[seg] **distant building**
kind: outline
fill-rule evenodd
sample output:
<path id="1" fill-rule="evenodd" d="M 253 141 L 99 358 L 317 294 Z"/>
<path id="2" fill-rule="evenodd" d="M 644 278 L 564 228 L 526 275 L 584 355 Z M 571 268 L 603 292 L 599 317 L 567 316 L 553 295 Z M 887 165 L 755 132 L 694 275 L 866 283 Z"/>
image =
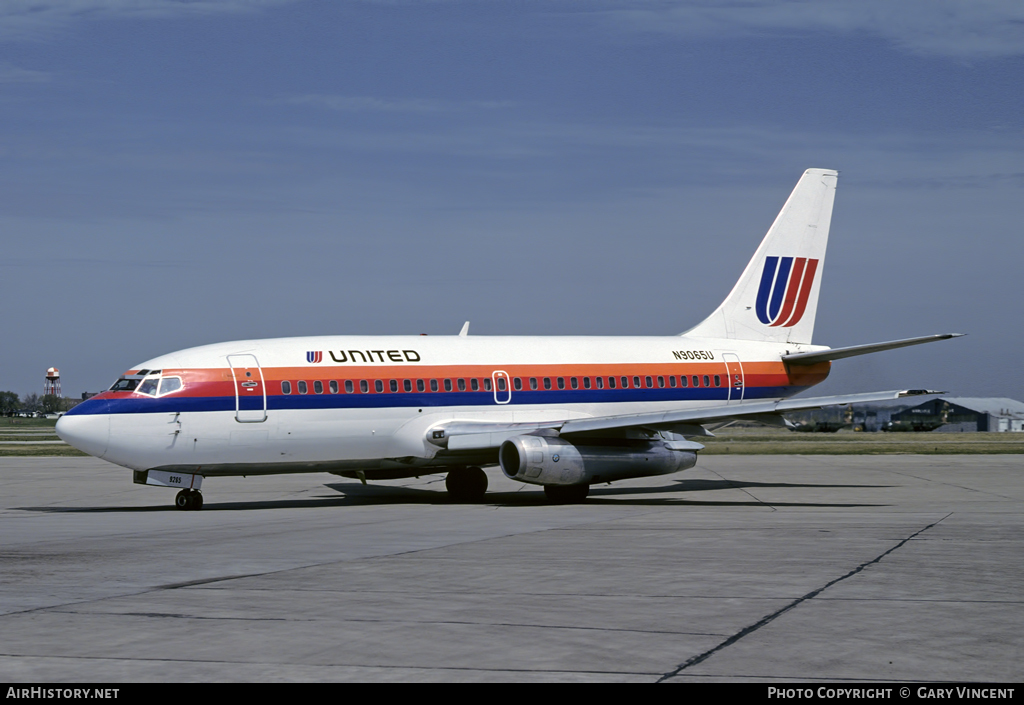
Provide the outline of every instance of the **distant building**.
<path id="1" fill-rule="evenodd" d="M 867 405 L 851 405 L 853 429 L 868 432 L 878 432 L 887 426 L 892 419 L 892 415 L 908 408 L 906 404 L 902 404 L 895 406 Z"/>
<path id="2" fill-rule="evenodd" d="M 933 399 L 916 406 L 891 414 L 891 430 L 935 430 L 939 432 L 1024 432 L 1024 402 L 1006 398 L 961 398 L 948 397 Z"/>

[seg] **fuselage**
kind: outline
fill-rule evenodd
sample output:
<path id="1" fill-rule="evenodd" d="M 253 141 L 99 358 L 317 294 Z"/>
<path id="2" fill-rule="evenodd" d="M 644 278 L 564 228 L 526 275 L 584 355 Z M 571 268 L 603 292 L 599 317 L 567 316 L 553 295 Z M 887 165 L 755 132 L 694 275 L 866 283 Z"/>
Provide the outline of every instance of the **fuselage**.
<path id="1" fill-rule="evenodd" d="M 129 370 L 111 389 L 80 404 L 61 419 L 57 432 L 75 447 L 136 471 L 160 468 L 209 476 L 321 471 L 407 475 L 425 468 L 463 463 L 494 464 L 497 454 L 455 458 L 428 440 L 431 427 L 454 420 L 519 423 L 725 405 L 786 398 L 826 379 L 830 363 L 799 367 L 783 364 L 781 354 L 825 349 L 819 346 L 677 336 L 649 337 L 338 336 L 239 341 L 192 348 L 151 359 Z"/>

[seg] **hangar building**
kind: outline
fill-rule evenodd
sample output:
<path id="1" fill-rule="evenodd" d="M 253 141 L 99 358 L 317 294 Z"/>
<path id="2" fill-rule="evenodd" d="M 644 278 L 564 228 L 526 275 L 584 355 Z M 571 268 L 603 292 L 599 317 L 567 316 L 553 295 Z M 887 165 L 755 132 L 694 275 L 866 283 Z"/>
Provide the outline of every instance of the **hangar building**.
<path id="1" fill-rule="evenodd" d="M 939 397 L 891 415 L 892 425 L 908 430 L 930 430 L 929 426 L 940 432 L 1024 432 L 1024 402 L 1006 398 L 999 398 Z"/>

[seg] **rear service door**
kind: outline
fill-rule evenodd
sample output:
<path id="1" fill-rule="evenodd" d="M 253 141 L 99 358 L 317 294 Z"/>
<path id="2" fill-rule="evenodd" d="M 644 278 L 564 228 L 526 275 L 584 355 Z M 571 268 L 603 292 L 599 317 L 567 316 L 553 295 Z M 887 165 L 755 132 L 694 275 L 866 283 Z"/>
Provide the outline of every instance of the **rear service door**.
<path id="1" fill-rule="evenodd" d="M 241 423 L 259 423 L 265 421 L 267 417 L 266 410 L 267 406 L 265 382 L 256 357 L 251 354 L 228 355 L 227 359 L 233 375 L 236 406 L 236 420 Z"/>
<path id="2" fill-rule="evenodd" d="M 729 391 L 728 401 L 731 403 L 742 401 L 744 396 L 744 374 L 741 362 L 736 354 L 732 353 L 724 353 L 722 356 L 727 368 L 727 376 Z"/>

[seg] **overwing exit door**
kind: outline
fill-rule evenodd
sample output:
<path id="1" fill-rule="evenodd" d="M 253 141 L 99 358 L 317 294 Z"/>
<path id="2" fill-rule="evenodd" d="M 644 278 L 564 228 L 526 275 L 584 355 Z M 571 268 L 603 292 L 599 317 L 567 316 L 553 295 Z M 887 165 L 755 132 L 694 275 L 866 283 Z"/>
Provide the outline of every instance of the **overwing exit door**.
<path id="1" fill-rule="evenodd" d="M 257 358 L 251 354 L 239 354 L 226 356 L 233 375 L 236 406 L 236 421 L 243 423 L 257 423 L 265 421 L 267 417 L 266 410 L 267 406 L 265 382 Z"/>
<path id="2" fill-rule="evenodd" d="M 512 391 L 509 375 L 504 371 L 494 371 L 492 374 L 494 401 L 498 404 L 506 404 L 510 402 Z"/>

